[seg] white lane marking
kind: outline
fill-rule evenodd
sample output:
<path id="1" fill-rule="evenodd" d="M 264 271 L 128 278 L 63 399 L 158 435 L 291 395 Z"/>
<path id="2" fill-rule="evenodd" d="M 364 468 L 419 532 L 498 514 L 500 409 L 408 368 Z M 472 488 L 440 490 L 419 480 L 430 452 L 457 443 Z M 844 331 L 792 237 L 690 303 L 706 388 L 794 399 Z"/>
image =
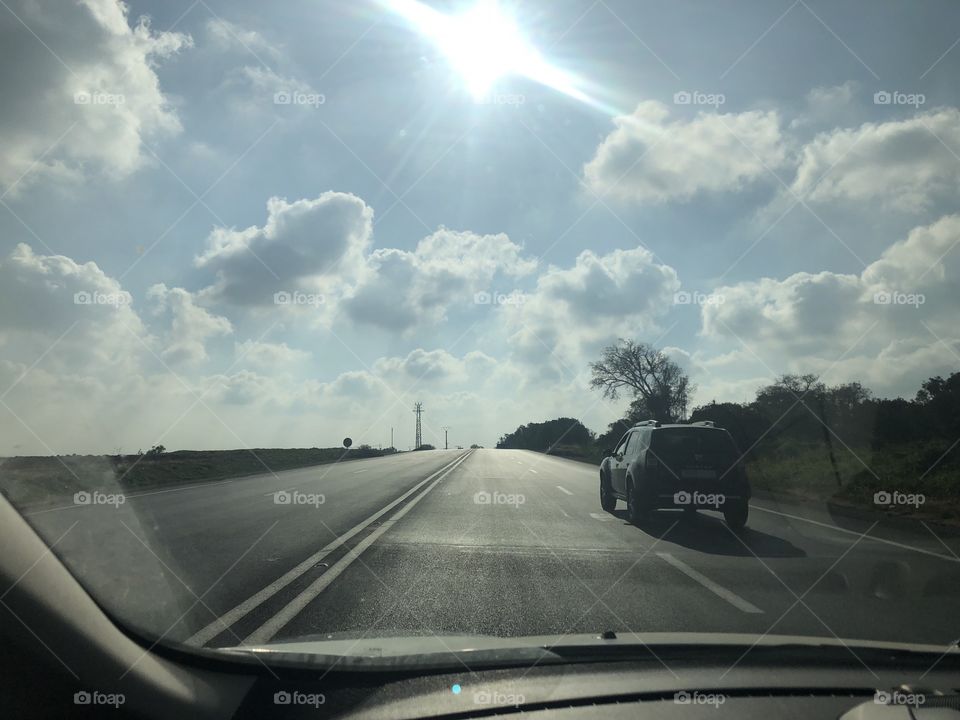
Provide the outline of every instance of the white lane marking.
<path id="1" fill-rule="evenodd" d="M 210 623 L 188 639 L 185 644 L 203 645 L 228 628 L 314 566 L 324 558 L 396 506 L 440 474 L 454 465 L 460 460 L 468 456 L 469 452 L 442 467 L 396 499 L 331 542 L 270 584 L 249 598 Z"/>
<path id="2" fill-rule="evenodd" d="M 371 468 L 367 468 L 359 470 L 353 472 L 352 474 L 357 474 L 365 472 L 366 472 Z"/>
<path id="3" fill-rule="evenodd" d="M 535 473 L 533 474 L 537 474 L 539 473 L 535 470 L 531 468 L 530 467 L 529 472 Z"/>
<path id="4" fill-rule="evenodd" d="M 656 555 L 660 557 L 692 579 L 696 581 L 715 594 L 743 612 L 762 615 L 763 611 L 736 594 L 713 581 L 674 557 L 669 553 L 657 552 Z"/>
<path id="5" fill-rule="evenodd" d="M 571 496 L 575 493 L 573 493 L 563 487 L 559 485 L 555 486 L 561 491 L 566 494 Z"/>
<path id="6" fill-rule="evenodd" d="M 242 645 L 258 645 L 268 642 L 356 560 L 367 549 L 388 530 L 393 526 L 442 480 L 460 464 L 459 460 L 453 466 L 448 468 L 420 493 L 393 516 L 382 524 L 319 577 L 270 618 L 243 640 Z"/>
<path id="7" fill-rule="evenodd" d="M 870 540 L 881 543 L 927 555 L 955 563 L 960 563 L 960 559 L 956 557 L 945 555 L 929 550 L 870 535 L 864 535 L 863 540 Z M 836 531 L 860 537 L 862 533 L 821 522 L 800 516 L 790 514 L 750 504 L 750 508 L 792 519 L 805 522 Z"/>
<path id="8" fill-rule="evenodd" d="M 571 516 L 561 508 L 558 508 L 560 511 L 564 516 L 569 518 Z"/>
<path id="9" fill-rule="evenodd" d="M 614 516 L 607 513 L 590 513 L 590 517 L 599 521 L 604 522 L 611 521 L 616 519 Z"/>

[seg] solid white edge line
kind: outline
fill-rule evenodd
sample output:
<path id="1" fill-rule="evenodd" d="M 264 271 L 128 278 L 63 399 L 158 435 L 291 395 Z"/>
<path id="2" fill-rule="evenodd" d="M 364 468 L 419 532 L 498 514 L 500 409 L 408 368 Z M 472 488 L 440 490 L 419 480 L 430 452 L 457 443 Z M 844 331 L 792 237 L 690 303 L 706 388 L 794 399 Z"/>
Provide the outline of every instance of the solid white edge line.
<path id="1" fill-rule="evenodd" d="M 465 460 L 466 456 L 461 456 L 453 466 L 449 467 L 418 495 L 369 535 L 277 612 L 244 639 L 241 645 L 258 645 L 268 642 L 301 612 L 312 601 L 387 531 L 392 527 L 442 480 L 460 464 Z"/>
<path id="2" fill-rule="evenodd" d="M 261 590 L 208 624 L 185 641 L 189 645 L 204 645 L 220 633 L 226 630 L 246 615 L 292 582 L 350 539 L 381 517 L 444 471 L 450 468 L 460 460 L 468 456 L 469 452 L 447 464 L 420 482 L 387 505 L 335 539 L 318 551 Z"/>
<path id="3" fill-rule="evenodd" d="M 752 504 L 749 508 L 812 524 L 842 533 L 853 535 L 858 537 L 862 535 L 864 540 L 869 540 L 881 543 L 927 555 L 951 562 L 960 563 L 960 558 L 941 554 L 933 551 L 878 537 L 871 535 L 867 535 L 826 523 L 766 508 Z"/>
<path id="4" fill-rule="evenodd" d="M 756 614 L 763 614 L 763 611 L 736 594 L 698 572 L 669 553 L 657 552 L 658 556 L 680 571 L 735 607 L 745 613 Z"/>

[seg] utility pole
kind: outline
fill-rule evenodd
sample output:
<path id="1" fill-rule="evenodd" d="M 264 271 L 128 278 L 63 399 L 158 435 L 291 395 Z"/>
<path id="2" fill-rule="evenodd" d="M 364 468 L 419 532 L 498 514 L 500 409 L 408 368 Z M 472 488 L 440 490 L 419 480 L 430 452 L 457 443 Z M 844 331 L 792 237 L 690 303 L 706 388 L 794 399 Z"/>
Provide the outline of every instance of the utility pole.
<path id="1" fill-rule="evenodd" d="M 422 403 L 418 401 L 415 405 L 414 411 L 416 415 L 416 436 L 414 449 L 419 449 L 422 444 L 421 421 L 422 407 Z"/>
<path id="2" fill-rule="evenodd" d="M 445 448 L 443 449 L 449 449 L 448 440 L 448 430 L 451 428 L 448 426 L 444 426 L 440 429 L 443 429 L 445 434 Z"/>
<path id="3" fill-rule="evenodd" d="M 390 447 L 394 449 L 394 430 L 392 426 L 391 426 L 390 430 L 391 434 Z"/>

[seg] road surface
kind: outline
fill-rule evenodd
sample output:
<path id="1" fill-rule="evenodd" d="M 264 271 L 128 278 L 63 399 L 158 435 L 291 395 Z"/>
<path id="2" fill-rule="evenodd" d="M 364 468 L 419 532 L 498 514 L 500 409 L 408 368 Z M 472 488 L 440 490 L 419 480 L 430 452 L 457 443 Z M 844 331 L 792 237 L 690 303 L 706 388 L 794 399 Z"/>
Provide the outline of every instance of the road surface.
<path id="1" fill-rule="evenodd" d="M 837 518 L 816 507 L 754 499 L 747 531 L 739 537 L 729 531 L 717 513 L 701 512 L 693 518 L 665 510 L 639 528 L 626 523 L 623 502 L 613 515 L 600 511 L 596 467 L 527 451 L 482 449 L 471 451 L 424 451 L 131 495 L 122 504 L 73 506 L 27 513 L 27 518 L 106 608 L 144 635 L 217 647 L 285 640 L 307 636 L 346 637 L 424 634 L 537 635 L 613 631 L 701 631 L 794 634 L 945 644 L 960 636 L 954 608 L 960 592 L 960 542 L 938 536 L 920 522 L 912 530 Z"/>

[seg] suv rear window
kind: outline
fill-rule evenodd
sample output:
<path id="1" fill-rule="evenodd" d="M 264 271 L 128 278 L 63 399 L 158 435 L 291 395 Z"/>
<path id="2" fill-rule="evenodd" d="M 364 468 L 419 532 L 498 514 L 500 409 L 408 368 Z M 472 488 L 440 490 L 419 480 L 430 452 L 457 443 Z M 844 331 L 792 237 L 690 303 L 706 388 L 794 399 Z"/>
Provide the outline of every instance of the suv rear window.
<path id="1" fill-rule="evenodd" d="M 667 455 L 711 454 L 716 455 L 721 454 L 730 456 L 735 454 L 735 448 L 731 438 L 728 433 L 722 430 L 701 428 L 662 428 L 653 432 L 652 446 L 655 452 Z"/>

